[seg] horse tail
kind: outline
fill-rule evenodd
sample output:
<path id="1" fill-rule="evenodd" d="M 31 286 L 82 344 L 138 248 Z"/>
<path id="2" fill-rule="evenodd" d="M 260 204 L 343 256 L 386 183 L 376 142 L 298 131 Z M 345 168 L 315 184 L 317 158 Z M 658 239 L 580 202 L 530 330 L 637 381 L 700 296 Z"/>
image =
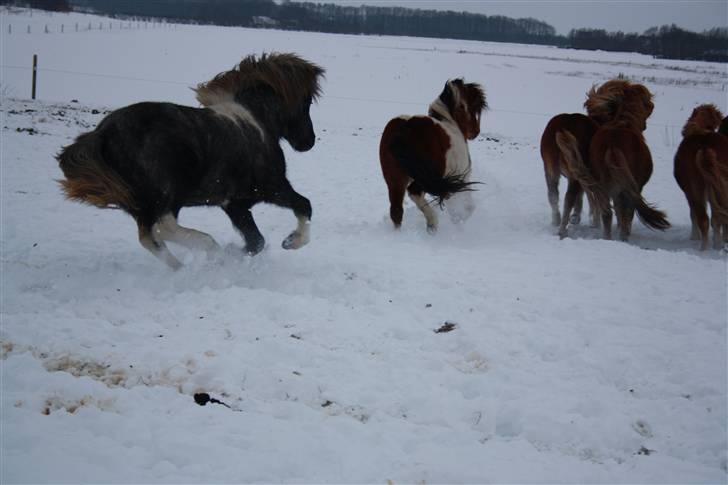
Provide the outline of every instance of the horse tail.
<path id="1" fill-rule="evenodd" d="M 476 190 L 472 186 L 480 182 L 472 182 L 468 181 L 469 172 L 445 175 L 438 174 L 434 168 L 437 164 L 433 160 L 417 156 L 411 150 L 403 137 L 395 137 L 389 146 L 391 154 L 409 176 L 419 184 L 425 192 L 435 197 L 435 201 L 441 206 L 447 198 L 457 193 Z"/>
<path id="2" fill-rule="evenodd" d="M 708 196 L 711 206 L 711 213 L 719 219 L 728 223 L 728 187 L 726 186 L 725 177 L 721 172 L 715 151 L 709 148 L 705 148 L 698 151 L 696 155 L 696 165 L 699 172 L 705 182 L 708 189 Z"/>
<path id="3" fill-rule="evenodd" d="M 129 211 L 137 208 L 132 189 L 115 170 L 104 162 L 98 143 L 97 136 L 93 132 L 80 135 L 74 143 L 65 147 L 56 157 L 60 167 L 64 174 L 66 180 L 58 180 L 67 199 L 74 200 L 101 208 L 121 208 Z"/>
<path id="4" fill-rule="evenodd" d="M 608 149 L 605 155 L 605 161 L 615 185 L 619 188 L 620 195 L 624 197 L 627 203 L 634 208 L 640 221 L 648 227 L 654 229 L 663 231 L 669 228 L 670 224 L 667 219 L 665 213 L 659 210 L 654 206 L 646 201 L 642 196 L 639 184 L 636 181 L 628 165 L 624 155 L 619 149 Z"/>
<path id="5" fill-rule="evenodd" d="M 610 210 L 609 198 L 607 194 L 595 178 L 584 162 L 580 152 L 577 139 L 571 132 L 565 130 L 556 133 L 555 139 L 567 167 L 572 176 L 578 181 L 586 192 L 591 195 L 590 199 L 599 213 L 603 213 Z"/>

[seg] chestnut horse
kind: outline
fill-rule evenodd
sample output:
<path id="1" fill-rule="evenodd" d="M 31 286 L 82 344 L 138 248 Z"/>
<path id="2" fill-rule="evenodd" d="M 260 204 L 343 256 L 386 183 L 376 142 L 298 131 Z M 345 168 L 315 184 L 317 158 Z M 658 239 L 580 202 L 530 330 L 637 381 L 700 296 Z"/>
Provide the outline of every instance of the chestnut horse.
<path id="1" fill-rule="evenodd" d="M 279 142 L 285 138 L 296 151 L 308 151 L 313 147 L 316 138 L 309 112 L 311 103 L 320 93 L 319 82 L 323 69 L 292 54 L 265 54 L 258 58 L 248 55 L 234 69 L 218 74 L 214 79 L 197 87 L 197 99 L 205 107 L 197 108 L 157 102 L 139 103 L 116 110 L 103 119 L 95 130 L 81 135 L 56 157 L 66 178 L 61 183 L 67 198 L 104 208 L 110 207 L 123 209 L 136 220 L 141 245 L 175 270 L 182 265 L 168 249 L 165 241 L 210 251 L 219 247 L 213 238 L 205 233 L 178 225 L 177 220 L 180 208 L 192 206 L 221 206 L 245 240 L 247 253 L 254 254 L 263 249 L 264 241 L 250 210 L 257 202 L 267 202 L 291 209 L 298 220 L 298 227 L 282 242 L 285 249 L 296 249 L 308 243 L 312 209 L 309 200 L 296 192 L 286 178 L 285 158 Z"/>
<path id="2" fill-rule="evenodd" d="M 586 103 L 587 115 L 577 113 L 556 115 L 548 123 L 542 135 L 540 149 L 543 161 L 549 201 L 552 211 L 552 224 L 559 227 L 559 234 L 563 239 L 567 234 L 567 224 L 580 224 L 584 190 L 581 183 L 586 183 L 592 186 L 596 183 L 586 170 L 589 166 L 589 148 L 591 139 L 599 126 L 611 120 L 617 112 L 618 104 L 611 105 L 606 109 L 597 110 Z M 605 197 L 594 200 L 588 192 L 592 226 L 598 227 L 600 222 L 600 214 L 604 207 L 597 206 Z M 622 80 L 609 80 L 598 88 L 593 87 L 588 95 L 595 93 L 600 95 L 621 87 Z M 561 174 L 567 179 L 568 184 L 564 202 L 564 215 L 559 214 L 559 194 L 558 187 Z M 583 161 L 583 165 L 568 163 L 575 158 L 576 152 Z"/>
<path id="3" fill-rule="evenodd" d="M 682 131 L 683 139 L 676 153 L 674 163 L 674 177 L 685 194 L 689 206 L 692 225 L 691 240 L 701 239 L 700 249 L 705 250 L 708 246 L 708 218 L 706 208 L 706 201 L 710 202 L 711 214 L 710 220 L 713 230 L 713 247 L 719 250 L 724 242 L 728 242 L 728 137 L 715 132 L 721 124 L 722 113 L 713 105 L 705 104 L 695 108 Z M 721 227 L 724 234 L 721 239 Z"/>
<path id="4" fill-rule="evenodd" d="M 597 90 L 590 92 L 585 104 L 590 114 L 610 113 L 611 119 L 603 124 L 595 133 L 590 143 L 588 168 L 577 152 L 569 160 L 583 168 L 581 172 L 590 174 L 593 182 L 581 184 L 597 203 L 601 213 L 604 238 L 611 239 L 612 211 L 608 200 L 613 201 L 620 230 L 620 240 L 628 241 L 635 210 L 642 222 L 652 229 L 665 230 L 670 226 L 664 213 L 654 208 L 643 199 L 641 191 L 651 176 L 653 168 L 651 155 L 644 139 L 643 132 L 646 128 L 646 121 L 653 111 L 652 95 L 644 85 L 622 80 L 613 80 L 610 89 L 601 91 Z"/>
<path id="5" fill-rule="evenodd" d="M 453 220 L 464 220 L 472 214 L 474 206 L 470 192 L 474 183 L 469 181 L 471 173 L 471 160 L 466 140 L 473 140 L 480 132 L 480 122 L 481 112 L 488 108 L 484 92 L 480 85 L 473 83 L 466 83 L 461 79 L 447 80 L 442 92 L 436 100 L 431 103 L 427 116 L 400 116 L 389 121 L 382 134 L 379 150 L 380 162 L 384 179 L 388 187 L 390 206 L 390 217 L 396 228 L 401 226 L 403 214 L 403 203 L 405 191 L 425 216 L 428 232 L 433 233 L 437 230 L 438 218 L 434 208 L 425 198 L 426 193 L 434 196 L 437 203 L 442 207 L 445 200 L 458 193 L 463 194 L 464 213 L 459 214 L 447 207 Z"/>

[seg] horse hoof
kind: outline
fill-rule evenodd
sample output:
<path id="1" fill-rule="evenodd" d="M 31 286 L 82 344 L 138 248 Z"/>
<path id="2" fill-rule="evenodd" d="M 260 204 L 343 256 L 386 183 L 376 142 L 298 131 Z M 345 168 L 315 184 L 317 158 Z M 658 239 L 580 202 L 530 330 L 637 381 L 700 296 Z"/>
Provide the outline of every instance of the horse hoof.
<path id="1" fill-rule="evenodd" d="M 293 231 L 282 243 L 282 247 L 288 250 L 299 249 L 305 245 L 309 242 L 308 237 L 306 237 L 297 231 Z"/>
<path id="2" fill-rule="evenodd" d="M 433 225 L 427 225 L 427 233 L 432 235 L 436 234 L 437 230 L 437 226 Z"/>
<path id="3" fill-rule="evenodd" d="M 569 223 L 573 225 L 579 225 L 580 223 L 580 218 L 581 217 L 572 215 L 569 220 Z"/>
<path id="4" fill-rule="evenodd" d="M 568 231 L 566 230 L 561 230 L 557 233 L 561 241 L 562 240 L 568 237 Z"/>
<path id="5" fill-rule="evenodd" d="M 248 256 L 254 256 L 258 254 L 263 250 L 265 246 L 265 242 L 263 239 L 252 244 L 246 244 L 244 251 Z"/>

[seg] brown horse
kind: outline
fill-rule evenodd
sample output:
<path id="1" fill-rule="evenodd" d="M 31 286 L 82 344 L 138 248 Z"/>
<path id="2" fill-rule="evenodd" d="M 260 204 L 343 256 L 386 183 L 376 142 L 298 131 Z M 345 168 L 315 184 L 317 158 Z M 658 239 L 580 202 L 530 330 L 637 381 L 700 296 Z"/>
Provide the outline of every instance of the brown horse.
<path id="1" fill-rule="evenodd" d="M 487 106 L 484 92 L 478 84 L 465 82 L 461 79 L 448 80 L 441 94 L 431 103 L 428 116 L 400 116 L 389 121 L 382 134 L 379 151 L 382 173 L 388 188 L 390 204 L 390 217 L 397 229 L 401 226 L 403 214 L 403 203 L 405 191 L 426 217 L 428 232 L 435 232 L 438 224 L 437 214 L 430 203 L 425 200 L 425 193 L 433 195 L 440 206 L 453 195 L 463 192 L 464 212 L 458 213 L 448 205 L 448 210 L 454 221 L 464 220 L 472 214 L 474 207 L 470 193 L 473 182 L 469 181 L 471 169 L 471 161 L 466 140 L 473 140 L 480 132 L 480 114 Z"/>
<path id="2" fill-rule="evenodd" d="M 590 183 L 581 182 L 600 208 L 605 239 L 611 239 L 612 210 L 609 206 L 609 199 L 613 201 L 620 230 L 620 240 L 628 240 L 635 211 L 642 222 L 650 228 L 665 230 L 670 226 L 664 213 L 654 208 L 643 199 L 641 191 L 651 176 L 653 167 L 651 155 L 643 136 L 647 119 L 653 111 L 652 95 L 645 86 L 624 80 L 613 80 L 610 89 L 601 91 L 597 90 L 590 92 L 585 104 L 589 112 L 598 118 L 609 115 L 611 119 L 603 124 L 594 135 L 590 143 L 589 156 L 590 167 L 586 167 L 584 160 L 574 154 L 570 161 L 583 167 L 583 172 L 591 175 Z"/>
<path id="3" fill-rule="evenodd" d="M 701 239 L 700 249 L 705 250 L 708 246 L 708 219 L 705 202 L 709 200 L 711 211 L 711 224 L 713 228 L 713 248 L 720 249 L 723 242 L 728 242 L 728 137 L 715 132 L 721 124 L 722 114 L 713 104 L 705 104 L 695 108 L 682 131 L 683 139 L 676 153 L 674 163 L 674 177 L 685 194 L 690 210 L 692 226 L 691 240 Z M 724 234 L 721 239 L 721 227 Z"/>
<path id="4" fill-rule="evenodd" d="M 588 110 L 588 116 L 577 113 L 556 115 L 548 122 L 541 139 L 540 150 L 543 162 L 549 201 L 552 211 L 552 225 L 560 227 L 559 236 L 566 237 L 568 223 L 579 224 L 581 217 L 584 190 L 581 183 L 595 184 L 584 169 L 589 167 L 589 148 L 592 137 L 600 125 L 611 120 L 616 113 L 617 106 L 613 105 L 608 109 Z M 559 212 L 559 181 L 561 174 L 568 179 L 567 191 L 564 200 L 563 218 Z M 599 200 L 593 200 L 588 191 L 592 225 L 598 226 L 601 210 L 598 205 Z M 613 80 L 605 82 L 600 88 L 593 87 L 591 93 L 603 93 L 615 89 L 621 81 Z M 584 163 L 580 165 L 568 162 L 576 156 L 580 157 Z"/>
<path id="5" fill-rule="evenodd" d="M 590 140 L 599 126 L 590 118 L 580 113 L 564 114 L 555 115 L 548 123 L 541 137 L 540 151 L 543 162 L 549 202 L 552 213 L 552 225 L 560 227 L 559 234 L 565 236 L 567 223 L 578 224 L 580 221 L 583 202 L 583 190 L 575 175 L 570 172 L 568 163 L 564 159 L 564 153 L 557 143 L 557 137 L 561 132 L 570 134 L 569 142 L 573 144 L 588 165 L 588 152 Z M 559 211 L 559 180 L 562 175 L 568 179 L 568 185 L 564 200 L 564 206 L 563 219 Z"/>

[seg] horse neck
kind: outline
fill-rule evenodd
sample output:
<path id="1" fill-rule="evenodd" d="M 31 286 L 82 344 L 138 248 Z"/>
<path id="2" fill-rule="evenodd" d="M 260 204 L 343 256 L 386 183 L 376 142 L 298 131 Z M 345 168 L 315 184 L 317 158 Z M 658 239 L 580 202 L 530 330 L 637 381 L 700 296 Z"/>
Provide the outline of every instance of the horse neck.
<path id="1" fill-rule="evenodd" d="M 282 137 L 284 122 L 281 115 L 281 110 L 280 101 L 274 96 L 264 93 L 238 93 L 233 101 L 248 111 L 265 132 L 269 136 L 279 142 Z"/>
<path id="2" fill-rule="evenodd" d="M 465 134 L 460 126 L 456 121 L 445 104 L 438 98 L 430 104 L 428 112 L 428 116 L 437 120 L 446 125 L 449 125 L 456 128 L 458 132 L 462 134 L 463 138 L 467 141 Z"/>

